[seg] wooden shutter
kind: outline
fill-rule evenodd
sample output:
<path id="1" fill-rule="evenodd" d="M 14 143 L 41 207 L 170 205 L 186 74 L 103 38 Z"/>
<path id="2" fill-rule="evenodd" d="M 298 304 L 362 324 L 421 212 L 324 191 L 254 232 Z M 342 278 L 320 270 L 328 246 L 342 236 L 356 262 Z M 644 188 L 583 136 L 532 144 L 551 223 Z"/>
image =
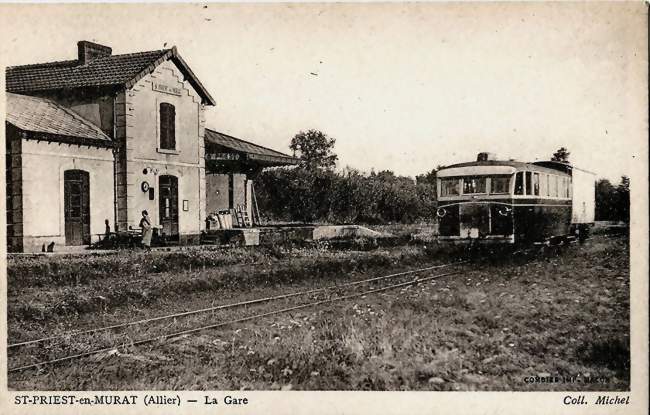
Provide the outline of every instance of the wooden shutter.
<path id="1" fill-rule="evenodd" d="M 175 150 L 175 107 L 168 103 L 160 103 L 160 146 L 162 149 Z"/>

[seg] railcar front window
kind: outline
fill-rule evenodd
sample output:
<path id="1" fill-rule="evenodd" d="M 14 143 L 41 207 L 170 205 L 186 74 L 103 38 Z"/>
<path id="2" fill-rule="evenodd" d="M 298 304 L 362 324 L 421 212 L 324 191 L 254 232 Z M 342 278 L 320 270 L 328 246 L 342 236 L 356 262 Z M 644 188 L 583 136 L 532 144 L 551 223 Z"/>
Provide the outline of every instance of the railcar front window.
<path id="1" fill-rule="evenodd" d="M 524 193 L 523 174 L 522 172 L 518 172 L 517 174 L 516 172 L 515 185 L 515 195 L 523 195 Z"/>
<path id="2" fill-rule="evenodd" d="M 466 194 L 482 193 L 486 193 L 486 177 L 465 177 L 463 180 L 463 193 Z"/>
<path id="3" fill-rule="evenodd" d="M 509 193 L 510 176 L 496 176 L 491 178 L 491 186 L 490 193 L 494 194 L 498 193 L 499 194 Z"/>
<path id="4" fill-rule="evenodd" d="M 532 183 L 531 185 L 532 179 L 532 173 L 530 172 L 525 172 L 525 185 L 526 195 L 531 195 L 532 193 Z"/>
<path id="5" fill-rule="evenodd" d="M 460 192 L 459 181 L 458 179 L 441 179 L 441 196 L 450 196 L 459 195 Z"/>

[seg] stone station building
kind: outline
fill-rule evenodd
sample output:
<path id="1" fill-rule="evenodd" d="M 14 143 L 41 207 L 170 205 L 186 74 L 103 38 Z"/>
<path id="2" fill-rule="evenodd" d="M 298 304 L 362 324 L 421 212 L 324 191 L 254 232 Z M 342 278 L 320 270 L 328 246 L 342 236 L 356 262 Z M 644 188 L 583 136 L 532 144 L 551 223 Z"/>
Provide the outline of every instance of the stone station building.
<path id="1" fill-rule="evenodd" d="M 205 125 L 205 111 L 216 102 L 175 48 L 114 56 L 110 47 L 80 40 L 77 59 L 40 64 L 9 67 L 6 72 L 7 107 L 5 147 L 6 155 L 7 244 L 9 252 L 34 252 L 53 242 L 58 246 L 87 245 L 97 241 L 105 232 L 107 222 L 112 231 L 125 232 L 138 227 L 142 210 L 147 210 L 155 226 L 170 239 L 182 244 L 199 243 L 209 213 L 241 206 L 252 214 L 252 179 L 263 167 L 296 164 L 297 160 L 285 154 L 208 129 Z"/>

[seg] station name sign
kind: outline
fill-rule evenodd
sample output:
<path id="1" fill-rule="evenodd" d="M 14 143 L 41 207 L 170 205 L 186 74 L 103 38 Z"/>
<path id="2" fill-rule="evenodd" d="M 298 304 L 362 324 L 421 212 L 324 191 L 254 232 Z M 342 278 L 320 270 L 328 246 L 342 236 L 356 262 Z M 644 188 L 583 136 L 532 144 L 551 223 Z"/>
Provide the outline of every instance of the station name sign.
<path id="1" fill-rule="evenodd" d="M 160 83 L 152 82 L 152 89 L 155 91 L 166 93 L 168 94 L 180 96 L 181 94 L 181 88 L 177 87 L 174 87 Z"/>
<path id="2" fill-rule="evenodd" d="M 206 160 L 216 160 L 214 161 L 225 160 L 230 161 L 234 160 L 238 160 L 240 159 L 240 155 L 236 153 L 209 153 L 205 155 Z"/>

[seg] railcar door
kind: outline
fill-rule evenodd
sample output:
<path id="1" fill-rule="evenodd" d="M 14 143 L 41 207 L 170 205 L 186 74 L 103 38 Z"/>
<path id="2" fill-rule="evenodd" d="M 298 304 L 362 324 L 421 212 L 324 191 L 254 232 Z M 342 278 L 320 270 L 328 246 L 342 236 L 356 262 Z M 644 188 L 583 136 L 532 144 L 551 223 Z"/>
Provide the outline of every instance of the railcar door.
<path id="1" fill-rule="evenodd" d="M 179 231 L 178 195 L 178 180 L 175 176 L 167 175 L 162 175 L 159 179 L 159 217 L 163 232 L 168 237 L 174 239 L 178 237 Z"/>
<path id="2" fill-rule="evenodd" d="M 64 209 L 65 237 L 66 245 L 79 245 L 90 244 L 90 227 L 89 196 L 89 176 L 88 172 L 80 170 L 68 170 L 64 172 Z"/>

